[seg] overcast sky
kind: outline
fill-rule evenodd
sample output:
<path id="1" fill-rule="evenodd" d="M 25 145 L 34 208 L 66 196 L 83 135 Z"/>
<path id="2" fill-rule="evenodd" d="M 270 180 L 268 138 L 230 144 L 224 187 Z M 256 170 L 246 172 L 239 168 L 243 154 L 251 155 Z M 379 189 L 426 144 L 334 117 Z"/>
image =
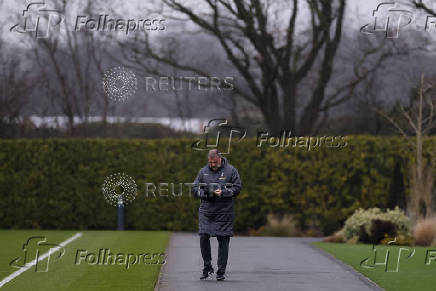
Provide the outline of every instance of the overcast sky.
<path id="1" fill-rule="evenodd" d="M 151 8 L 155 7 L 161 2 L 158 0 L 154 1 L 132 0 L 127 1 L 115 0 L 103 1 L 105 7 L 100 9 L 97 13 L 112 15 L 115 13 L 122 16 L 127 19 L 132 18 L 138 19 L 151 16 L 146 12 Z M 3 38 L 11 42 L 20 41 L 20 35 L 9 31 L 12 25 L 16 24 L 19 19 L 22 12 L 28 3 L 45 1 L 43 0 L 0 0 L 0 12 L 1 34 Z M 376 7 L 380 0 L 349 0 L 347 5 L 347 26 L 351 29 L 356 29 L 356 33 L 362 25 L 371 21 L 372 10 Z M 74 22 L 77 15 L 72 11 L 68 11 L 67 19 L 70 23 Z M 76 5 L 80 3 L 80 0 L 69 0 L 68 2 Z M 50 5 L 50 0 L 45 0 L 47 7 L 52 8 Z M 303 22 L 304 15 L 302 15 L 299 20 Z M 195 1 L 197 8 L 198 6 L 198 0 Z M 188 2 L 184 0 L 183 3 Z"/>
<path id="2" fill-rule="evenodd" d="M 96 14 L 89 17 L 98 18 L 98 14 L 107 14 L 116 18 L 121 17 L 127 19 L 141 19 L 160 15 L 155 13 L 150 15 L 149 11 L 153 8 L 157 8 L 161 2 L 158 0 L 153 1 L 151 0 L 146 1 L 140 0 L 105 0 L 100 2 L 105 5 L 94 12 Z M 16 32 L 9 32 L 10 28 L 15 24 L 23 22 L 20 16 L 25 7 L 33 1 L 27 0 L 0 0 L 0 17 L 1 37 L 9 43 L 24 45 L 26 37 Z M 364 25 L 373 21 L 372 12 L 381 1 L 379 0 L 348 0 L 346 18 L 344 28 L 346 31 L 358 34 L 360 33 L 359 29 Z M 68 0 L 68 2 L 73 8 L 67 11 L 66 19 L 70 26 L 74 27 L 74 22 L 77 16 L 77 13 L 74 8 L 80 6 L 81 0 Z M 394 97 L 400 96 L 405 89 L 399 86 L 393 88 L 399 92 L 391 92 Z M 167 25 L 168 31 L 180 31 L 182 26 L 178 25 Z M 298 24 L 308 20 L 307 14 L 301 13 Z M 196 9 L 201 9 L 200 3 L 205 3 L 200 0 L 192 0 Z M 46 0 L 47 8 L 55 8 L 50 5 L 50 0 Z M 284 13 L 290 13 L 290 9 L 280 9 Z M 208 54 L 212 53 L 214 48 L 207 49 Z M 431 34 L 428 37 L 436 38 L 436 33 Z M 179 0 L 185 3 L 191 0 Z M 436 7 L 436 1 L 430 6 Z M 151 107 L 150 111 L 157 111 Z M 283 13 L 283 22 L 286 17 Z M 119 32 L 120 37 L 124 34 Z M 282 0 L 272 0 L 276 2 Z M 99 1 L 93 1 L 94 4 Z M 373 37 L 369 34 L 368 37 Z M 36 0 L 41 2 L 42 0 Z"/>

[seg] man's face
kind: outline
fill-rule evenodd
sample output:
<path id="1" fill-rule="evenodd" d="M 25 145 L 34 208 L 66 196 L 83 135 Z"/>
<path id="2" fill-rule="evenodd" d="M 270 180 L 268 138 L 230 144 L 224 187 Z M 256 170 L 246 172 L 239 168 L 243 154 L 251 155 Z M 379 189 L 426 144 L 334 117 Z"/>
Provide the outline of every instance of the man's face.
<path id="1" fill-rule="evenodd" d="M 208 160 L 209 166 L 213 171 L 217 171 L 221 164 L 221 158 L 219 157 L 215 157 L 213 158 L 209 157 Z"/>

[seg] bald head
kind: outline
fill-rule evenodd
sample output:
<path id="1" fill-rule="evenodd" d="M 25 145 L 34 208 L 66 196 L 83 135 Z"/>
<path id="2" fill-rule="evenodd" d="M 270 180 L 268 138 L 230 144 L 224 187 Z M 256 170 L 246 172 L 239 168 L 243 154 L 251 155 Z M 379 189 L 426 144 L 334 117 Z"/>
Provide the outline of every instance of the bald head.
<path id="1" fill-rule="evenodd" d="M 208 158 L 214 158 L 221 157 L 221 156 L 217 149 L 213 149 L 209 151 L 208 154 Z"/>
<path id="2" fill-rule="evenodd" d="M 210 168 L 214 171 L 218 170 L 218 169 L 221 165 L 221 156 L 217 149 L 213 149 L 209 151 L 208 156 L 208 163 Z"/>

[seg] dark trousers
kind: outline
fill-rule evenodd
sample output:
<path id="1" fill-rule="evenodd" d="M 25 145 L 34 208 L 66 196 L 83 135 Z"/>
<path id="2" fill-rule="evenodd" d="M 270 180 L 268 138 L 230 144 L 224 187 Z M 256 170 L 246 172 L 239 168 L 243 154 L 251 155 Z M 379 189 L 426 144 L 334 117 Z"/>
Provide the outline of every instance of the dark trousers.
<path id="1" fill-rule="evenodd" d="M 217 263 L 218 267 L 217 274 L 220 275 L 224 275 L 226 268 L 228 256 L 229 244 L 230 236 L 216 236 L 219 244 L 218 251 L 218 258 Z M 204 263 L 204 268 L 209 270 L 212 266 L 211 261 L 212 259 L 211 254 L 210 235 L 206 234 L 200 234 L 200 244 L 201 252 Z"/>

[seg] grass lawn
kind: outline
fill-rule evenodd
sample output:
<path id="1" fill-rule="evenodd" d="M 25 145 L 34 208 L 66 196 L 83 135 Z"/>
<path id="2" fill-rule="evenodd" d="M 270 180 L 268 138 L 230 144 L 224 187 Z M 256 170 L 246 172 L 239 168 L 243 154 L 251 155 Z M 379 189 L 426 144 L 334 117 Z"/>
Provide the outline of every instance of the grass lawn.
<path id="1" fill-rule="evenodd" d="M 10 262 L 18 257 L 22 259 L 19 264 L 23 262 L 24 252 L 22 247 L 29 237 L 36 236 L 46 237 L 48 243 L 58 244 L 80 232 L 83 235 L 65 246 L 65 253 L 61 258 L 57 258 L 59 252 L 51 255 L 49 263 L 47 258 L 38 262 L 40 269 L 48 272 L 36 272 L 35 266 L 22 273 L 0 288 L 2 290 L 106 290 L 153 290 L 161 267 L 166 258 L 165 253 L 170 233 L 162 231 L 57 231 L 33 230 L 0 230 L 0 281 L 19 269 L 10 266 Z M 28 257 L 26 263 L 35 259 L 37 239 L 27 248 Z M 40 245 L 38 248 L 41 255 L 49 251 L 50 247 Z M 131 260 L 127 269 L 127 258 Z M 109 252 L 113 254 L 111 258 Z"/>
<path id="2" fill-rule="evenodd" d="M 387 291 L 416 290 L 424 291 L 431 290 L 436 290 L 436 261 L 427 259 L 430 263 L 426 265 L 426 256 L 427 250 L 434 250 L 433 254 L 429 253 L 427 258 L 436 257 L 436 247 L 402 246 L 389 246 L 390 251 L 388 260 L 387 271 L 385 269 L 385 265 L 377 265 L 373 268 L 364 268 L 359 263 L 370 256 L 370 262 L 374 262 L 374 257 L 371 244 L 355 244 L 315 242 L 314 245 L 326 251 L 346 264 L 351 266 L 356 270 L 372 280 Z M 388 246 L 384 245 L 376 245 L 376 262 L 381 263 L 385 261 L 386 253 Z M 415 253 L 409 258 L 410 252 L 406 251 L 401 251 L 401 255 L 398 266 L 398 272 L 394 272 L 397 266 L 399 250 L 401 247 L 415 249 Z"/>

